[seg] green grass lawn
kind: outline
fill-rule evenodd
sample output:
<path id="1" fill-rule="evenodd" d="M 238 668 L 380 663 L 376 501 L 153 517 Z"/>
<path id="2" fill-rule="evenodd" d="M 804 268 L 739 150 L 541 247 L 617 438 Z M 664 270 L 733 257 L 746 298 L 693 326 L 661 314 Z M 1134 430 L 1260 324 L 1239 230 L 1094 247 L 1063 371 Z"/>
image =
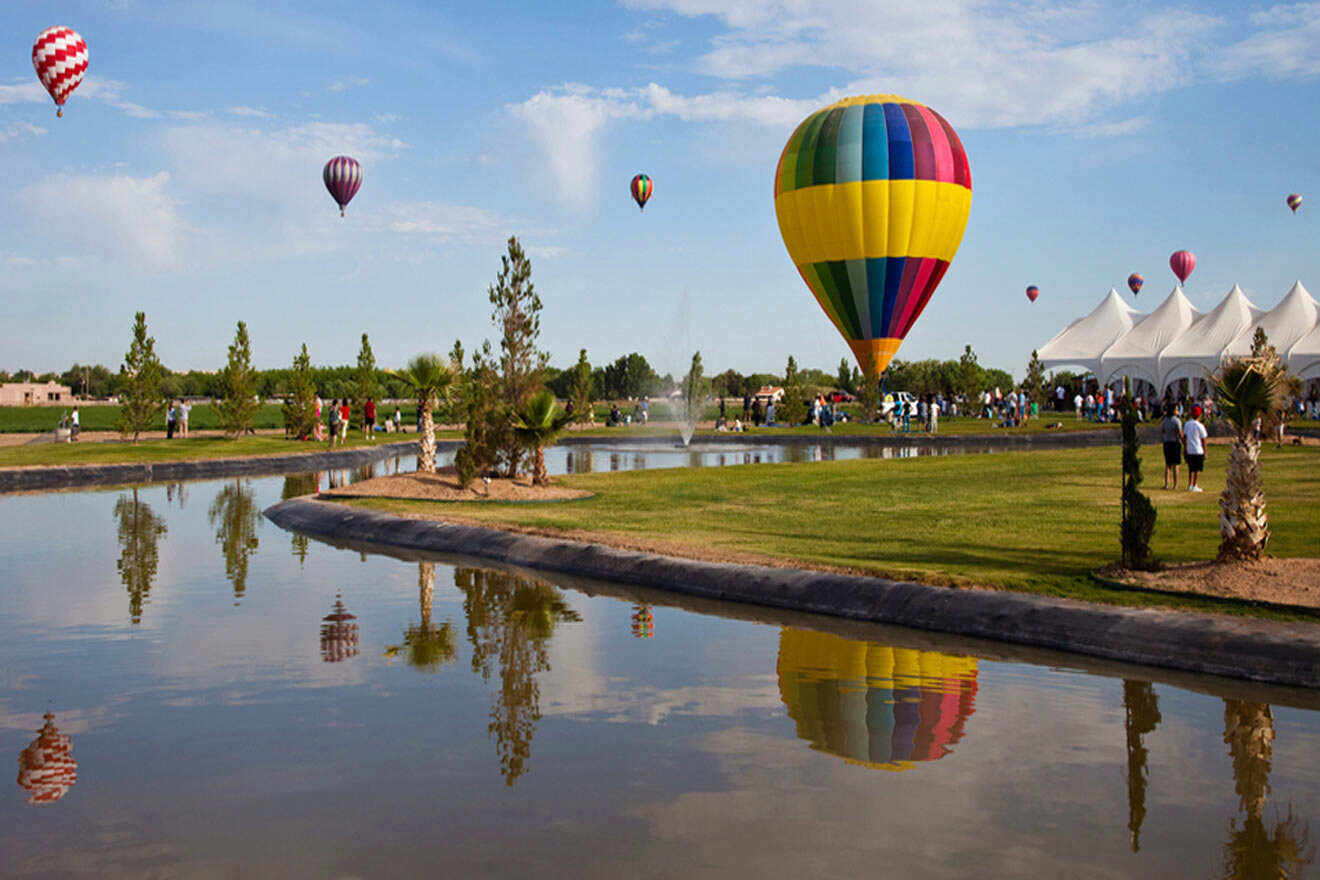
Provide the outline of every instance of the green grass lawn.
<path id="1" fill-rule="evenodd" d="M 0 467 L 44 465 L 71 465 L 150 462 L 303 453 L 329 449 L 326 442 L 303 442 L 270 435 L 255 435 L 236 440 L 218 437 L 196 437 L 142 441 L 135 445 L 130 442 L 97 442 L 55 443 L 9 447 L 0 447 Z M 379 434 L 375 444 L 415 439 L 417 435 Z M 365 446 L 367 442 L 359 431 L 349 433 L 347 446 Z"/>
<path id="2" fill-rule="evenodd" d="M 1118 558 L 1120 452 L 1118 447 L 950 456 L 588 474 L 557 478 L 556 483 L 594 491 L 596 497 L 572 503 L 540 504 L 437 503 L 359 500 L 350 503 L 372 508 L 462 518 L 491 524 L 608 533 L 648 546 L 697 551 L 707 548 L 931 583 L 971 584 L 1126 604 L 1155 604 L 1223 609 L 1233 604 L 1211 600 L 1166 599 L 1104 588 L 1090 580 L 1087 573 Z M 1218 544 L 1217 497 L 1223 487 L 1226 446 L 1211 447 L 1203 494 L 1162 490 L 1162 460 L 1158 446 L 1143 449 L 1144 487 L 1159 511 L 1152 550 L 1166 562 L 1213 558 Z M 1262 458 L 1272 531 L 1271 552 L 1279 556 L 1320 556 L 1320 449 L 1302 447 L 1266 448 Z"/>
<path id="3" fill-rule="evenodd" d="M 37 433 L 51 431 L 57 427 L 62 417 L 72 410 L 72 405 L 60 406 L 0 406 L 0 433 Z M 82 431 L 115 431 L 120 409 L 118 405 L 95 404 L 79 406 L 80 426 Z M 210 430 L 222 428 L 216 408 L 209 404 L 197 404 L 192 407 L 189 418 L 189 430 Z M 254 418 L 254 427 L 258 429 L 282 429 L 284 425 L 281 403 L 263 403 Z M 412 403 L 400 406 L 403 426 L 410 431 L 415 427 L 416 405 Z M 377 416 L 378 421 L 393 416 L 395 405 L 380 403 Z M 157 418 L 152 430 L 165 431 L 165 414 L 163 410 Z M 361 410 L 354 408 L 352 425 L 360 430 Z"/>

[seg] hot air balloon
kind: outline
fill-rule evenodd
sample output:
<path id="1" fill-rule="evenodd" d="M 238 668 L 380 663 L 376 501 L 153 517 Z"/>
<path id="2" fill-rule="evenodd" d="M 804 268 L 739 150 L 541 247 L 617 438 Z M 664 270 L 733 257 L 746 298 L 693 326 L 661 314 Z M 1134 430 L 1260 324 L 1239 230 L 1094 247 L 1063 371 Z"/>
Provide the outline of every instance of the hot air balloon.
<path id="1" fill-rule="evenodd" d="M 782 236 L 792 261 L 822 308 L 850 346 L 867 376 L 875 377 L 885 369 L 940 282 L 961 241 L 971 205 L 971 174 L 964 149 L 955 131 L 939 114 L 922 104 L 889 94 L 846 98 L 807 116 L 789 139 L 779 161 L 774 182 L 775 207 Z"/>
<path id="2" fill-rule="evenodd" d="M 1144 283 L 1144 277 L 1137 273 L 1132 273 L 1127 280 L 1128 287 L 1134 295 L 1138 295 Z"/>
<path id="3" fill-rule="evenodd" d="M 646 203 L 651 196 L 653 189 L 653 183 L 651 178 L 643 173 L 635 176 L 632 180 L 630 186 L 630 190 L 633 198 L 639 206 L 639 210 L 643 210 Z"/>
<path id="4" fill-rule="evenodd" d="M 1296 193 L 1291 193 L 1286 198 L 1286 205 L 1295 213 L 1302 202 L 1302 196 Z"/>
<path id="5" fill-rule="evenodd" d="M 1196 258 L 1192 252 L 1185 250 L 1180 250 L 1173 253 L 1170 258 L 1169 263 L 1172 270 L 1182 284 L 1195 268 Z"/>
<path id="6" fill-rule="evenodd" d="M 71 754 L 71 738 L 66 734 L 62 734 L 54 723 L 54 714 L 48 711 L 44 716 L 44 723 L 37 736 L 19 756 L 18 784 L 30 793 L 28 804 L 39 805 L 51 804 L 61 799 L 77 781 L 77 762 Z"/>
<path id="7" fill-rule="evenodd" d="M 1039 288 L 1034 285 L 1026 287 L 1026 295 L 1029 300 L 1034 303 L 1039 295 Z"/>
<path id="8" fill-rule="evenodd" d="M 88 67 L 88 51 L 86 43 L 77 32 L 67 27 L 57 26 L 46 29 L 34 41 L 32 52 L 32 63 L 39 79 L 58 107 L 57 116 L 62 116 L 62 107 L 68 97 L 82 81 Z"/>
<path id="9" fill-rule="evenodd" d="M 325 186 L 340 208 L 341 216 L 344 216 L 344 210 L 361 186 L 363 176 L 360 164 L 355 159 L 345 156 L 336 156 L 328 161 L 323 170 L 323 179 Z"/>

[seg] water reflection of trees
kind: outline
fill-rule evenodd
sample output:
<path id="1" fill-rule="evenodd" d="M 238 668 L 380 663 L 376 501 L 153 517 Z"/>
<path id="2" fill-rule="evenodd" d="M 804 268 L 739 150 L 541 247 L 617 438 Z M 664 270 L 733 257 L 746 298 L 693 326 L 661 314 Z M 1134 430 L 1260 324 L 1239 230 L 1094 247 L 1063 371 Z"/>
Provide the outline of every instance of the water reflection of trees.
<path id="1" fill-rule="evenodd" d="M 158 540 L 168 532 L 164 520 L 154 514 L 149 505 L 139 499 L 138 491 L 135 487 L 130 494 L 121 495 L 116 501 L 114 513 L 118 526 L 118 540 L 122 551 L 116 565 L 122 581 L 129 595 L 130 622 L 137 624 L 141 622 L 143 604 L 149 593 L 159 565 Z"/>
<path id="2" fill-rule="evenodd" d="M 468 639 L 472 648 L 471 668 L 487 682 L 497 668 L 499 673 L 499 685 L 491 711 L 488 731 L 496 740 L 502 774 L 510 787 L 525 772 L 536 724 L 540 720 L 539 689 L 535 676 L 550 669 L 547 648 L 558 623 L 579 621 L 581 616 L 567 605 L 560 590 L 544 582 L 491 570 L 458 567 L 455 571 L 455 584 L 464 595 Z"/>
<path id="3" fill-rule="evenodd" d="M 259 546 L 256 532 L 260 522 L 260 516 L 252 489 L 246 480 L 239 479 L 222 487 L 209 509 L 208 516 L 211 524 L 217 528 L 216 540 L 221 546 L 225 561 L 226 576 L 233 586 L 235 600 L 241 599 L 245 593 L 250 559 Z"/>
<path id="4" fill-rule="evenodd" d="M 453 625 L 448 621 L 438 626 L 431 621 L 434 592 L 434 563 L 419 562 L 419 589 L 420 623 L 416 624 L 410 623 L 404 631 L 402 644 L 387 647 L 385 655 L 392 658 L 402 656 L 409 665 L 428 672 L 435 672 L 440 666 L 453 662 L 457 655 L 457 645 Z"/>
<path id="5" fill-rule="evenodd" d="M 1314 858 L 1308 826 L 1294 818 L 1290 806 L 1282 820 L 1276 814 L 1272 829 L 1263 817 L 1270 788 L 1269 781 L 1274 730 L 1271 708 L 1266 704 L 1225 699 L 1225 726 L 1223 739 L 1229 748 L 1241 816 L 1229 821 L 1229 836 L 1223 854 L 1225 878 L 1282 878 L 1299 876 Z"/>
<path id="6" fill-rule="evenodd" d="M 1127 748 L 1128 799 L 1129 813 L 1128 825 L 1131 849 L 1135 854 L 1140 849 L 1140 832 L 1146 811 L 1146 791 L 1148 779 L 1147 752 L 1142 737 L 1154 731 L 1161 719 L 1157 697 L 1150 682 L 1131 680 L 1123 680 L 1123 691 Z"/>
<path id="7" fill-rule="evenodd" d="M 281 495 L 282 500 L 314 494 L 319 490 L 319 482 L 320 474 L 316 472 L 285 475 Z M 300 561 L 300 567 L 304 564 L 309 551 L 309 536 L 296 532 L 291 532 L 292 553 Z"/>

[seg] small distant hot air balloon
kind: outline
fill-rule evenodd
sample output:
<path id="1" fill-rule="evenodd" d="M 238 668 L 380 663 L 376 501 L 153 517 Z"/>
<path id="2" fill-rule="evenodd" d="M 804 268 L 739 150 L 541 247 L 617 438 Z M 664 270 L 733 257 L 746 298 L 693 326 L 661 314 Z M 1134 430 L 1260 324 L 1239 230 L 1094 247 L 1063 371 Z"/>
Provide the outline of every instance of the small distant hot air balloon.
<path id="1" fill-rule="evenodd" d="M 1170 256 L 1169 265 L 1181 284 L 1188 278 L 1196 266 L 1196 257 L 1192 252 L 1185 250 L 1180 250 L 1175 252 Z"/>
<path id="2" fill-rule="evenodd" d="M 88 51 L 86 43 L 77 32 L 67 27 L 57 26 L 46 29 L 34 41 L 32 52 L 32 63 L 39 79 L 58 107 L 57 116 L 62 116 L 62 107 L 68 97 L 82 81 L 88 67 Z"/>
<path id="3" fill-rule="evenodd" d="M 1295 213 L 1302 202 L 1302 195 L 1293 192 L 1286 197 L 1286 205 Z"/>
<path id="4" fill-rule="evenodd" d="M 1034 303 L 1039 295 L 1039 288 L 1034 285 L 1026 287 L 1026 295 L 1029 300 Z"/>
<path id="5" fill-rule="evenodd" d="M 848 97 L 810 114 L 794 131 L 781 154 L 774 180 L 775 208 L 783 241 L 795 266 L 823 310 L 847 342 L 869 379 L 884 371 L 939 284 L 959 246 L 969 216 L 972 192 L 968 159 L 958 135 L 943 117 L 923 104 L 892 95 Z"/>
<path id="6" fill-rule="evenodd" d="M 336 156 L 328 161 L 323 170 L 323 179 L 325 186 L 340 208 L 342 218 L 346 206 L 352 199 L 360 187 L 363 179 L 361 167 L 357 160 L 346 156 Z"/>
<path id="7" fill-rule="evenodd" d="M 653 189 L 653 183 L 651 178 L 643 173 L 635 176 L 632 180 L 630 186 L 631 195 L 638 205 L 640 210 L 643 210 L 646 203 L 651 196 Z"/>
<path id="8" fill-rule="evenodd" d="M 1134 295 L 1138 295 L 1144 283 L 1144 277 L 1137 273 L 1133 273 L 1127 278 L 1127 283 L 1131 291 Z"/>

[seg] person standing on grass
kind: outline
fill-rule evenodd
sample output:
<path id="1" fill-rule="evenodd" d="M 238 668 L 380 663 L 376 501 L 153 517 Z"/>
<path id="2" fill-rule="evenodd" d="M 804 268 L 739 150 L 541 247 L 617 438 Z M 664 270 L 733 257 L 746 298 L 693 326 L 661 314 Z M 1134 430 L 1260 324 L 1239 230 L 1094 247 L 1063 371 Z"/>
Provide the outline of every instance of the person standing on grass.
<path id="1" fill-rule="evenodd" d="M 75 405 L 70 416 L 70 441 L 75 442 L 78 440 L 80 428 L 80 419 L 78 407 Z"/>
<path id="2" fill-rule="evenodd" d="M 341 412 L 338 398 L 331 402 L 329 417 L 329 446 L 332 450 L 339 439 Z"/>
<path id="3" fill-rule="evenodd" d="M 376 410 L 376 406 L 372 397 L 368 397 L 364 405 L 363 429 L 365 438 L 369 440 L 374 440 L 373 434 L 375 422 Z"/>
<path id="4" fill-rule="evenodd" d="M 1199 484 L 1199 477 L 1204 465 L 1205 455 L 1205 441 L 1207 437 L 1207 430 L 1199 420 L 1202 414 L 1200 405 L 1194 405 L 1191 411 L 1191 417 L 1184 426 L 1184 434 L 1189 475 L 1188 480 L 1188 490 L 1194 492 L 1203 492 Z"/>
<path id="5" fill-rule="evenodd" d="M 349 401 L 346 397 L 342 402 L 340 410 L 340 441 L 346 443 L 351 412 Z"/>
<path id="6" fill-rule="evenodd" d="M 175 401 L 171 399 L 168 404 L 166 419 L 166 439 L 173 439 L 176 430 L 177 418 L 177 413 Z"/>
<path id="7" fill-rule="evenodd" d="M 1161 426 L 1165 466 L 1164 481 L 1164 489 L 1170 489 L 1170 477 L 1172 477 L 1172 488 L 1177 489 L 1178 472 L 1182 454 L 1182 444 L 1184 435 L 1182 423 L 1174 414 L 1174 404 L 1170 401 L 1166 401 L 1163 412 L 1164 416 Z"/>
<path id="8" fill-rule="evenodd" d="M 177 424 L 181 437 L 188 437 L 189 414 L 191 406 L 186 399 L 181 399 L 179 403 L 177 415 Z"/>
<path id="9" fill-rule="evenodd" d="M 396 433 L 403 433 L 401 411 L 397 403 L 394 415 L 394 425 Z"/>

